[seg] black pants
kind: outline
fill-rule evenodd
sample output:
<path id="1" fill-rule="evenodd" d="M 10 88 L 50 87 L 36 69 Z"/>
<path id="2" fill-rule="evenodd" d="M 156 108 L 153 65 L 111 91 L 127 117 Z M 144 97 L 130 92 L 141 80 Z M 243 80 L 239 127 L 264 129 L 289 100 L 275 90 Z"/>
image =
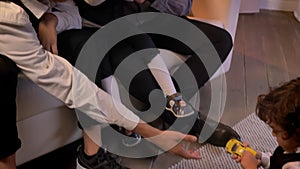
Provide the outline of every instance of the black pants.
<path id="1" fill-rule="evenodd" d="M 186 85 L 176 89 L 186 94 L 183 96 L 188 99 L 189 99 L 194 95 L 196 91 L 204 85 L 210 78 L 208 74 L 207 69 L 199 57 L 188 47 L 179 41 L 169 37 L 157 34 L 150 34 L 151 37 L 155 44 L 159 48 L 166 49 L 182 54 L 191 56 L 185 63 L 189 68 L 192 72 L 193 76 L 194 77 L 186 78 L 186 72 L 183 66 L 178 69 L 173 75 L 177 79 L 184 79 L 186 84 L 193 83 L 188 81 L 191 80 L 196 79 L 197 84 L 197 88 L 190 88 Z M 217 53 L 222 64 L 224 62 L 232 48 L 233 45 L 231 36 L 227 31 L 221 28 L 202 22 L 191 20 L 184 17 L 187 20 L 198 27 L 208 38 L 214 47 Z M 130 92 L 133 96 L 137 98 L 143 102 L 148 104 L 148 96 L 151 91 L 155 89 L 159 89 L 158 85 L 153 78 L 150 71 L 145 71 L 140 73 L 140 75 L 136 76 L 131 85 Z M 208 68 L 212 71 L 216 71 L 221 65 L 213 65 L 213 67 Z M 176 81 L 173 82 L 177 86 Z"/>
<path id="2" fill-rule="evenodd" d="M 151 37 L 151 41 L 155 43 L 152 45 L 146 44 L 145 46 L 127 50 L 126 43 L 120 43 L 115 46 L 107 56 L 110 59 L 104 59 L 106 64 L 101 64 L 98 74 L 100 74 L 100 79 L 106 77 L 111 74 L 126 57 L 139 49 L 154 46 L 158 48 L 167 49 L 182 54 L 192 56 L 185 62 L 191 71 L 194 77 L 186 78 L 185 70 L 182 66 L 172 75 L 180 79 L 184 79 L 188 85 L 189 81 L 196 79 L 197 87 L 189 88 L 189 85 L 179 88 L 176 81 L 173 81 L 178 91 L 181 91 L 187 99 L 191 98 L 199 88 L 203 86 L 209 79 L 206 67 L 198 56 L 188 47 L 179 41 L 163 35 L 155 34 L 147 34 Z M 118 0 L 109 0 L 99 6 L 93 7 L 88 5 L 82 0 L 76 0 L 81 14 L 85 18 L 98 24 L 103 25 L 113 20 L 121 17 L 127 14 L 138 12 L 140 12 L 138 8 L 135 9 L 134 4 L 130 3 L 121 2 Z M 181 17 L 184 19 L 193 24 L 206 35 L 216 50 L 222 64 L 223 63 L 231 50 L 233 45 L 231 36 L 226 30 L 203 22 L 192 20 L 186 17 Z M 133 78 L 130 84 L 129 91 L 130 94 L 147 105 L 146 107 L 150 106 L 148 99 L 149 93 L 155 89 L 159 89 L 159 86 L 149 70 L 146 70 L 141 72 Z M 208 69 L 215 72 L 221 65 L 214 65 Z M 144 8 L 143 11 L 148 12 L 155 12 L 157 11 L 151 7 L 147 8 Z M 126 77 L 119 77 L 120 81 L 127 81 Z M 133 66 L 127 66 L 125 71 L 130 71 Z"/>
<path id="3" fill-rule="evenodd" d="M 21 145 L 21 141 L 18 137 L 16 122 L 16 90 L 18 74 L 19 70 L 13 61 L 6 57 L 0 54 L 0 94 L 0 104 L 1 108 L 0 115 L 0 125 L 2 138 L 0 140 L 0 159 L 5 158 L 15 153 L 19 149 Z"/>

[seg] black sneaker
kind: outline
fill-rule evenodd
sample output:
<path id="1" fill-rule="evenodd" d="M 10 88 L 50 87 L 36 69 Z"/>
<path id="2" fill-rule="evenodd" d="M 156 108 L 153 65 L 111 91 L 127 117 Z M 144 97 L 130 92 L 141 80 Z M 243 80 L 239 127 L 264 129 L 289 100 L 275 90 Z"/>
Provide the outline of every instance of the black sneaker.
<path id="1" fill-rule="evenodd" d="M 215 122 L 217 121 L 210 120 L 211 125 L 212 124 L 215 123 L 216 127 L 212 134 L 205 142 L 206 143 L 212 144 L 212 145 L 220 147 L 225 147 L 227 142 L 231 139 L 235 139 L 239 140 L 241 139 L 239 134 L 232 128 L 220 122 Z M 192 128 L 189 133 L 189 134 L 197 136 L 199 138 L 201 132 L 205 123 L 205 121 L 198 115 L 194 124 Z M 201 143 L 202 143 L 202 140 L 197 140 Z M 210 127 L 212 131 L 212 126 L 207 126 Z"/>
<path id="2" fill-rule="evenodd" d="M 195 112 L 191 105 L 183 99 L 181 94 L 179 93 L 177 93 L 170 96 L 167 96 L 167 101 L 166 110 L 167 110 L 173 113 L 173 115 L 180 118 L 181 117 L 185 117 L 193 115 Z"/>
<path id="3" fill-rule="evenodd" d="M 176 130 L 181 131 L 179 130 L 185 131 L 189 128 L 191 127 L 190 121 L 195 121 L 192 127 L 189 132 L 189 134 L 193 135 L 199 138 L 201 132 L 207 119 L 205 117 L 201 117 L 201 116 L 200 112 L 191 116 L 186 117 L 177 119 L 173 114 L 168 111 L 164 111 L 164 112 L 161 117 L 165 123 L 166 122 L 170 127 L 177 120 L 179 120 L 182 122 L 178 123 L 183 125 L 179 126 L 173 126 Z M 198 142 L 201 143 L 207 143 L 220 147 L 225 147 L 226 143 L 231 139 L 233 138 L 239 140 L 241 139 L 239 134 L 232 128 L 220 122 L 215 122 L 217 121 L 210 120 L 209 126 L 213 131 L 212 127 L 212 123 L 217 125 L 211 136 L 206 140 L 204 141 L 199 139 Z"/>
<path id="4" fill-rule="evenodd" d="M 130 135 L 126 135 L 126 137 L 122 139 L 122 144 L 127 147 L 132 147 L 140 143 L 141 141 L 141 135 L 138 134 L 134 132 L 133 131 Z"/>
<path id="5" fill-rule="evenodd" d="M 122 166 L 116 161 L 117 157 L 117 156 L 112 154 L 108 152 L 102 148 L 100 148 L 96 155 L 95 155 L 89 159 L 85 159 L 86 155 L 84 154 L 82 146 L 79 146 L 78 150 L 77 161 L 77 165 L 76 169 L 129 169 L 129 168 Z"/>
<path id="6" fill-rule="evenodd" d="M 141 137 L 142 139 L 141 135 L 138 134 L 134 132 L 132 132 L 129 134 L 127 134 L 126 129 L 122 127 L 120 127 L 114 124 L 109 125 L 114 129 L 120 133 L 124 135 L 124 137 L 122 139 L 122 144 L 127 147 L 132 147 L 140 143 L 141 141 Z"/>

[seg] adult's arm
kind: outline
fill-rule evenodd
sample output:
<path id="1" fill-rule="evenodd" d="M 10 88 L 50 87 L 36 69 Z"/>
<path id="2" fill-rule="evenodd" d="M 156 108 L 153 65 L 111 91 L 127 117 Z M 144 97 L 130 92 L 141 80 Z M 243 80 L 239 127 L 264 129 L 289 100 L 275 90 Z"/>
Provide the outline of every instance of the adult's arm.
<path id="1" fill-rule="evenodd" d="M 26 76 L 40 87 L 42 88 L 65 103 L 68 107 L 78 109 L 85 113 L 90 117 L 100 122 L 113 123 L 124 127 L 130 130 L 134 129 L 139 121 L 139 118 L 132 112 L 119 102 L 112 99 L 110 95 L 100 89 L 83 74 L 63 58 L 44 50 L 41 45 L 25 11 L 18 6 L 11 3 L 0 2 L 1 11 L 0 12 L 0 53 L 8 57 L 16 63 L 17 65 Z"/>
<path id="2" fill-rule="evenodd" d="M 181 139 L 191 142 L 196 141 L 196 137 L 179 133 L 180 132 L 168 131 L 162 132 L 162 131 L 152 127 L 146 123 L 142 123 L 136 115 L 119 102 L 113 99 L 111 96 L 100 89 L 83 74 L 63 58 L 46 51 L 42 47 L 39 42 L 37 36 L 25 11 L 18 6 L 13 4 L 0 1 L 0 54 L 7 56 L 16 63 L 16 64 L 25 75 L 40 87 L 65 103 L 68 107 L 80 110 L 96 121 L 104 123 L 113 123 L 123 127 L 129 130 L 133 130 L 140 134 L 161 148 L 175 154 L 188 158 L 200 158 L 199 153 L 194 153 L 186 150 L 180 143 Z"/>
<path id="3" fill-rule="evenodd" d="M 84 0 L 85 2 L 92 6 L 96 6 L 99 5 L 105 1 L 107 0 Z"/>

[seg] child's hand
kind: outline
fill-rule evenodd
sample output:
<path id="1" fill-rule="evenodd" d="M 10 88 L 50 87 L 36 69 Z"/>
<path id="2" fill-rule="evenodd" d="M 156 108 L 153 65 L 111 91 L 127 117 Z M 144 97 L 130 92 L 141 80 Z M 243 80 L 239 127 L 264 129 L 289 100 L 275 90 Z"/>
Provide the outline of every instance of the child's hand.
<path id="1" fill-rule="evenodd" d="M 58 54 L 57 45 L 57 37 L 56 26 L 58 22 L 57 17 L 54 15 L 49 13 L 45 13 L 41 19 L 38 30 L 38 37 L 42 46 L 43 46 L 45 50 L 52 52 L 54 54 Z"/>
<path id="2" fill-rule="evenodd" d="M 242 155 L 243 156 L 236 155 L 238 154 L 233 154 L 231 157 L 238 163 L 240 163 L 243 168 L 244 169 L 257 169 L 257 165 L 258 167 L 261 163 L 261 155 L 257 155 L 257 157 L 256 157 L 249 151 L 244 151 Z M 248 147 L 249 147 L 249 144 L 246 142 L 242 142 L 243 146 Z M 258 152 L 256 153 L 260 154 L 262 153 Z"/>
<path id="3" fill-rule="evenodd" d="M 257 167 L 259 164 L 258 159 L 255 158 L 257 157 L 254 157 L 252 153 L 248 151 L 245 151 L 240 159 L 239 157 L 237 161 L 241 163 L 241 166 L 245 169 L 257 169 Z"/>

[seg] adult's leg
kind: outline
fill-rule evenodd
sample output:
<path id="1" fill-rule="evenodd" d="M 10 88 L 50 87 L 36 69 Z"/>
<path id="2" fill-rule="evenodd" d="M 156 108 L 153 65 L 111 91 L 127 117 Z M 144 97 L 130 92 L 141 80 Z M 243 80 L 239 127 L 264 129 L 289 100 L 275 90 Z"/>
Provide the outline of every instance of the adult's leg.
<path id="1" fill-rule="evenodd" d="M 102 142 L 101 137 L 101 128 L 99 123 L 85 115 L 83 115 L 78 124 L 82 131 L 83 137 L 83 141 L 82 145 L 78 148 L 77 163 L 77 168 L 105 168 L 110 166 L 114 166 L 121 169 L 128 169 L 125 167 L 121 166 L 112 158 L 110 153 L 105 151 L 101 146 Z M 93 34 L 93 33 L 99 29 L 93 28 L 86 28 L 78 30 L 70 30 L 63 32 L 58 35 L 58 51 L 62 57 L 66 58 L 71 64 L 75 65 L 78 56 L 83 46 L 86 42 Z M 101 88 L 101 77 L 105 76 L 110 74 L 110 68 L 107 61 L 100 64 L 103 66 L 109 66 L 107 67 L 102 67 L 97 71 L 102 74 L 97 74 L 96 80 L 96 84 Z M 93 135 L 90 135 L 92 131 Z"/>
<path id="2" fill-rule="evenodd" d="M 18 74 L 18 69 L 13 61 L 2 55 L 0 55 L 0 88 L 1 92 L 0 99 L 0 104 L 1 108 L 0 115 L 0 127 L 2 131 L 1 133 L 2 137 L 0 140 L 0 168 L 11 168 L 15 167 L 15 152 L 19 149 L 21 145 L 21 141 L 18 137 L 16 122 L 16 100 L 15 102 L 16 94 L 16 90 Z"/>

